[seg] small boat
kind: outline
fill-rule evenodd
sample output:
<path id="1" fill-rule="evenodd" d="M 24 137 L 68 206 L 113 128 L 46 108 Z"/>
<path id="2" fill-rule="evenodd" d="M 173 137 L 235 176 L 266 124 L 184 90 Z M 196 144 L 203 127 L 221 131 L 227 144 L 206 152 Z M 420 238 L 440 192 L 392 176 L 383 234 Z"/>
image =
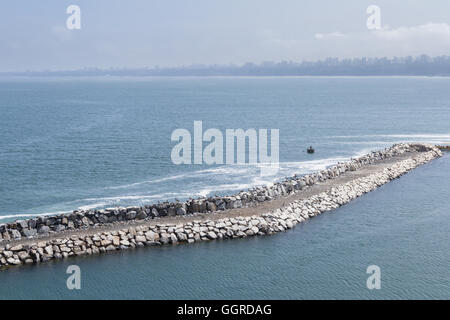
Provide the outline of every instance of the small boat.
<path id="1" fill-rule="evenodd" d="M 450 151 L 450 145 L 436 145 L 438 146 L 435 146 L 441 150 L 446 151 Z"/>
<path id="2" fill-rule="evenodd" d="M 309 154 L 313 154 L 315 151 L 312 147 L 311 145 L 307 150 L 308 155 Z"/>

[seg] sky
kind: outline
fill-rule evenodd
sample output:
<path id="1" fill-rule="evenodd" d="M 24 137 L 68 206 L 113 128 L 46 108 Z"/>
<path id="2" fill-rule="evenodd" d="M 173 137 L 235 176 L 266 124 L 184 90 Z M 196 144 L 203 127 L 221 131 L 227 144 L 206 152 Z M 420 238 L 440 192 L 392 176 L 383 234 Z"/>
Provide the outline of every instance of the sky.
<path id="1" fill-rule="evenodd" d="M 355 57 L 381 57 L 429 55 L 450 55 L 450 1 L 446 0 L 270 0 L 44 0 L 37 1 L 20 0 L 2 0 L 0 4 L 0 72 L 11 71 L 25 71 L 62 70 L 86 68 L 127 68 L 180 66 L 195 64 L 242 64 L 248 62 L 259 63 L 265 61 L 314 61 L 328 57 L 350 58 Z M 66 21 L 70 15 L 65 12 L 70 5 L 78 5 L 81 10 L 81 30 L 67 30 Z M 377 5 L 381 11 L 381 30 L 369 30 L 365 24 L 370 15 L 365 11 L 369 5 Z"/>

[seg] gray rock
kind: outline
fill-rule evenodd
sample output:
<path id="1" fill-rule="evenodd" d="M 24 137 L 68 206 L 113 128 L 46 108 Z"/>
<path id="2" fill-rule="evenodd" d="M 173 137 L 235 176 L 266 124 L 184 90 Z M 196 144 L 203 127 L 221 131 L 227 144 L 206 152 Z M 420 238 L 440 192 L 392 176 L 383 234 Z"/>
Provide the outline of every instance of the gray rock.
<path id="1" fill-rule="evenodd" d="M 168 244 L 170 241 L 169 235 L 165 233 L 163 233 L 163 235 L 162 233 L 159 241 L 163 244 Z"/>
<path id="2" fill-rule="evenodd" d="M 41 234 L 45 234 L 50 232 L 50 230 L 51 232 L 50 227 L 46 226 L 43 226 L 39 228 L 38 233 Z"/>
<path id="3" fill-rule="evenodd" d="M 24 251 L 21 251 L 16 254 L 18 255 L 20 260 L 23 261 L 28 260 L 26 259 L 30 258 L 30 254 L 29 256 L 28 252 Z"/>
<path id="4" fill-rule="evenodd" d="M 11 231 L 11 237 L 14 239 L 21 239 L 21 234 L 18 230 L 14 229 L 12 230 Z"/>
<path id="5" fill-rule="evenodd" d="M 3 251 L 3 256 L 6 258 L 11 258 L 13 256 L 13 252 L 11 251 Z"/>
<path id="6" fill-rule="evenodd" d="M 177 243 L 178 241 L 178 240 L 177 236 L 173 233 L 170 234 L 170 239 L 171 243 Z"/>
<path id="7" fill-rule="evenodd" d="M 26 229 L 22 230 L 22 231 L 24 235 L 24 236 L 29 237 L 33 237 L 37 235 L 37 230 L 35 229 Z"/>
<path id="8" fill-rule="evenodd" d="M 254 226 L 250 229 L 252 230 L 254 234 L 257 234 L 259 231 L 258 227 Z"/>
<path id="9" fill-rule="evenodd" d="M 176 236 L 179 242 L 180 241 L 187 241 L 187 235 L 184 233 L 177 233 Z"/>
<path id="10" fill-rule="evenodd" d="M 22 251 L 24 249 L 23 245 L 17 245 L 10 248 L 10 250 L 14 252 Z"/>
<path id="11" fill-rule="evenodd" d="M 147 216 L 147 215 L 145 211 L 140 211 L 137 215 L 136 217 L 138 220 L 142 220 L 148 217 Z"/>
<path id="12" fill-rule="evenodd" d="M 54 231 L 59 232 L 64 231 L 66 228 L 64 225 L 60 224 L 54 226 Z"/>
<path id="13" fill-rule="evenodd" d="M 208 210 L 212 212 L 216 211 L 217 209 L 217 207 L 215 203 L 213 202 L 208 202 L 206 203 L 207 207 L 207 211 Z"/>
<path id="14" fill-rule="evenodd" d="M 28 222 L 28 227 L 31 229 L 35 229 L 37 225 L 37 221 L 34 219 L 30 219 Z"/>
<path id="15" fill-rule="evenodd" d="M 110 245 L 106 247 L 106 251 L 115 251 L 116 249 L 116 247 L 115 246 L 111 244 L 112 245 Z"/>
<path id="16" fill-rule="evenodd" d="M 211 231 L 207 233 L 207 237 L 212 240 L 217 239 L 217 235 L 213 232 Z"/>
<path id="17" fill-rule="evenodd" d="M 19 265 L 23 263 L 18 259 L 10 258 L 6 260 L 9 262 L 8 263 L 12 265 Z"/>
<path id="18" fill-rule="evenodd" d="M 127 211 L 126 218 L 127 220 L 131 220 L 135 219 L 137 214 L 136 211 L 129 211 L 128 213 Z"/>
<path id="19" fill-rule="evenodd" d="M 159 234 L 152 231 L 149 231 L 145 233 L 145 236 L 148 241 L 158 241 L 160 237 L 159 238 Z"/>
<path id="20" fill-rule="evenodd" d="M 9 233 L 10 232 L 3 232 L 2 236 L 5 241 L 9 241 L 11 239 Z"/>
<path id="21" fill-rule="evenodd" d="M 137 235 L 136 238 L 136 242 L 146 242 L 147 240 L 145 236 L 141 236 Z"/>
<path id="22" fill-rule="evenodd" d="M 175 216 L 176 214 L 176 209 L 173 207 L 169 207 L 168 212 L 168 216 Z"/>
<path id="23" fill-rule="evenodd" d="M 126 247 L 130 246 L 130 242 L 127 240 L 121 240 L 120 243 L 122 246 L 128 246 Z"/>
<path id="24" fill-rule="evenodd" d="M 28 227 L 28 225 L 27 221 L 23 220 L 19 220 L 15 222 L 17 223 L 16 224 L 22 229 L 24 229 Z"/>
<path id="25" fill-rule="evenodd" d="M 103 214 L 101 215 L 97 218 L 100 224 L 101 223 L 108 223 L 108 217 L 105 215 Z"/>
<path id="26" fill-rule="evenodd" d="M 222 211 L 226 209 L 226 204 L 225 202 L 221 202 L 218 206 L 217 204 L 217 209 L 219 210 L 223 210 Z"/>

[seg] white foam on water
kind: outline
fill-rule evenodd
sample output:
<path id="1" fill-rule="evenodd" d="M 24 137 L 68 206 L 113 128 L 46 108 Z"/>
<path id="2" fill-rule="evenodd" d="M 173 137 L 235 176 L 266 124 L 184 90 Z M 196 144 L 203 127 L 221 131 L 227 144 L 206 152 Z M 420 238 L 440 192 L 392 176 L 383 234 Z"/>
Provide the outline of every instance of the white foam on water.
<path id="1" fill-rule="evenodd" d="M 335 142 L 336 144 L 349 145 L 366 145 L 381 146 L 385 146 L 383 145 L 389 146 L 395 143 L 405 142 L 403 141 L 405 140 L 396 140 L 392 141 L 343 141 Z"/>
<path id="2" fill-rule="evenodd" d="M 78 207 L 79 210 L 89 210 L 105 206 L 110 204 L 107 202 L 97 202 L 99 203 L 89 204 L 91 205 L 86 205 Z"/>
<path id="3" fill-rule="evenodd" d="M 279 170 L 274 176 L 259 176 L 260 164 L 252 165 L 230 165 L 196 171 L 186 174 L 171 176 L 166 179 L 148 180 L 154 182 L 163 182 L 169 180 L 181 180 L 191 177 L 198 179 L 202 179 L 207 173 L 206 177 L 213 181 L 209 184 L 205 185 L 200 189 L 193 189 L 195 186 L 195 181 L 190 189 L 184 192 L 171 192 L 155 194 L 133 195 L 121 195 L 110 197 L 86 198 L 78 201 L 96 202 L 88 206 L 80 207 L 83 208 L 92 209 L 96 208 L 96 204 L 103 206 L 110 205 L 116 203 L 132 200 L 140 202 L 154 200 L 164 200 L 178 198 L 180 199 L 192 197 L 204 197 L 225 191 L 236 192 L 258 186 L 271 185 L 277 181 L 295 174 L 305 174 L 324 169 L 339 162 L 345 161 L 350 159 L 350 157 L 332 157 L 328 158 L 307 161 L 291 162 L 281 162 L 279 165 Z M 238 179 L 247 181 L 236 183 L 230 183 L 228 182 L 219 184 L 213 180 L 215 175 L 222 175 L 226 176 L 227 180 L 234 180 Z"/>
<path id="4" fill-rule="evenodd" d="M 50 212 L 35 214 L 29 213 L 31 214 L 20 214 L 4 215 L 0 216 L 0 222 L 1 220 L 12 219 L 23 218 L 27 217 L 29 218 L 43 216 L 49 216 L 61 214 L 70 213 L 66 211 L 57 211 L 55 212 Z"/>
<path id="5" fill-rule="evenodd" d="M 107 187 L 104 189 L 124 189 L 136 186 L 147 184 L 153 184 L 172 180 L 181 179 L 188 177 L 192 174 L 188 173 L 187 173 L 185 174 L 175 175 L 163 178 L 151 180 L 141 181 L 143 182 L 138 182 L 130 184 L 117 186 Z"/>
<path id="6" fill-rule="evenodd" d="M 104 205 L 110 204 L 115 202 L 119 202 L 125 200 L 145 200 L 160 199 L 176 197 L 177 196 L 186 194 L 188 193 L 186 193 L 167 192 L 169 193 L 154 194 L 144 195 L 127 195 L 119 196 L 105 197 L 93 198 L 89 198 L 73 201 L 71 202 L 93 201 L 105 201 L 103 202 L 97 202 L 100 203 L 104 203 Z M 92 207 L 88 209 L 93 209 Z"/>
<path id="7" fill-rule="evenodd" d="M 369 135 L 361 135 L 351 136 L 347 135 L 333 136 L 329 136 L 326 138 L 338 138 L 347 139 L 368 138 L 384 138 L 407 139 L 421 139 L 430 140 L 428 139 L 437 140 L 450 140 L 450 133 L 438 134 L 427 134 L 423 133 L 425 134 L 391 134 Z"/>
<path id="8" fill-rule="evenodd" d="M 198 177 L 205 174 L 210 174 L 210 173 L 219 175 L 238 174 L 243 174 L 247 172 L 247 168 L 242 168 L 242 166 L 236 165 L 226 165 L 212 168 L 189 172 L 182 174 L 175 175 L 162 178 L 143 181 L 130 184 L 123 185 L 110 187 L 106 187 L 105 189 L 125 189 L 137 186 L 148 184 L 155 184 L 168 181 L 175 180 L 180 180 L 192 177 Z"/>

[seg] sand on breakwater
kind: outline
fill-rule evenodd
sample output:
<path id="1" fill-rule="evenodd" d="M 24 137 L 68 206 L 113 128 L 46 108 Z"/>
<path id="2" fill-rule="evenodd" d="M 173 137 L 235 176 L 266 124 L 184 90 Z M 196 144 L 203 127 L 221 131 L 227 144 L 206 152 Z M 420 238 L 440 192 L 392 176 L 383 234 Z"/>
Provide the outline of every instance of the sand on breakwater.
<path id="1" fill-rule="evenodd" d="M 315 183 L 300 191 L 269 201 L 262 202 L 255 206 L 225 210 L 212 213 L 158 218 L 150 220 L 135 220 L 116 224 L 104 225 L 94 228 L 58 232 L 39 239 L 30 239 L 12 240 L 4 247 L 0 247 L 0 265 L 16 265 L 26 263 L 34 263 L 77 255 L 92 254 L 131 248 L 139 246 L 186 243 L 270 234 L 291 229 L 297 224 L 324 212 L 332 210 L 349 202 L 353 199 L 364 194 L 441 155 L 440 151 L 431 146 L 420 148 L 414 148 L 410 151 L 347 171 L 331 179 Z"/>

